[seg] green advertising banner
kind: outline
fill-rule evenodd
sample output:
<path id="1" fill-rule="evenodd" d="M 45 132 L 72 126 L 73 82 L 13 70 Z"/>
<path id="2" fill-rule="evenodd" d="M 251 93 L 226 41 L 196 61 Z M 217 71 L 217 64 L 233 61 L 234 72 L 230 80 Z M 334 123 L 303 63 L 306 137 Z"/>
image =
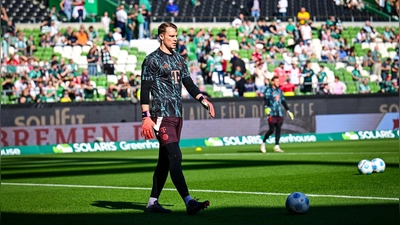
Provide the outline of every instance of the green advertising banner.
<path id="1" fill-rule="evenodd" d="M 87 15 L 91 15 L 93 14 L 97 15 L 98 13 L 98 4 L 97 6 L 98 0 L 86 0 L 85 7 L 85 8 Z"/>
<path id="2" fill-rule="evenodd" d="M 146 141 L 132 141 L 110 142 L 78 143 L 53 145 L 35 146 L 16 146 L 12 147 L 8 146 L 1 149 L 1 156 L 23 155 L 36 154 L 56 154 L 75 153 L 94 152 L 148 150 L 159 149 L 159 142 L 155 140 L 148 140 Z M 312 142 L 335 141 L 348 141 L 374 139 L 386 139 L 399 138 L 399 130 L 380 130 L 378 131 L 365 131 L 338 133 L 316 134 L 282 134 L 280 141 L 282 143 L 299 143 Z M 215 147 L 226 146 L 249 145 L 260 144 L 262 141 L 262 136 L 258 135 L 251 136 L 236 136 L 203 138 L 199 139 L 187 139 L 181 140 L 180 145 L 182 148 L 191 147 Z M 275 142 L 275 137 L 271 136 L 267 141 L 268 145 Z"/>

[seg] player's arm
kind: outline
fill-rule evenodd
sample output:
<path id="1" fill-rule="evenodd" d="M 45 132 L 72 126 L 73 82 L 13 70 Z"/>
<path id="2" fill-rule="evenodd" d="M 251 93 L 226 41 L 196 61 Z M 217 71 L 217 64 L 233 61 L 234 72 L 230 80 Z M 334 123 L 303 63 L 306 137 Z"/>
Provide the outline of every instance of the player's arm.
<path id="1" fill-rule="evenodd" d="M 283 96 L 282 94 L 282 104 L 285 109 L 287 112 L 287 113 L 291 120 L 295 119 L 294 118 L 294 115 L 290 110 L 288 106 L 284 97 Z"/>
<path id="2" fill-rule="evenodd" d="M 153 85 L 155 72 L 152 68 L 154 68 L 154 62 L 152 63 L 147 59 L 145 59 L 142 66 L 141 85 L 140 87 L 141 91 L 141 97 L 140 102 L 141 100 L 142 118 L 142 128 L 141 135 L 146 139 L 150 139 L 154 138 L 153 127 L 154 129 L 155 124 L 152 120 L 151 118 L 150 111 L 150 92 Z"/>
<path id="3" fill-rule="evenodd" d="M 209 113 L 211 117 L 215 117 L 215 113 L 214 109 L 213 104 L 206 99 L 201 93 L 198 87 L 196 86 L 191 78 L 192 77 L 187 76 L 187 77 L 182 78 L 182 82 L 186 89 L 190 95 L 201 103 L 205 109 L 209 110 Z"/>

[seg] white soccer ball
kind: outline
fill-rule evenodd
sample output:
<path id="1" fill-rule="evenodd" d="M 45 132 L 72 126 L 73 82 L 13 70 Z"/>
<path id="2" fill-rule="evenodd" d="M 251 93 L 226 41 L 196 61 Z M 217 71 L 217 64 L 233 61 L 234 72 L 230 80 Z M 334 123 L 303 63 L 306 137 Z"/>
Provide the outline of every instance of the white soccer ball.
<path id="1" fill-rule="evenodd" d="M 361 174 L 365 174 L 367 175 L 372 173 L 373 171 L 372 165 L 371 161 L 364 159 L 365 160 L 361 160 L 358 164 L 358 170 Z"/>
<path id="2" fill-rule="evenodd" d="M 287 197 L 286 202 L 286 209 L 287 209 L 289 213 L 298 214 L 302 214 L 306 213 L 309 209 L 310 205 L 308 197 L 304 194 L 300 192 L 293 192 Z"/>
<path id="3" fill-rule="evenodd" d="M 384 172 L 386 167 L 385 162 L 380 158 L 375 158 L 371 161 L 372 165 L 373 172 L 380 173 Z"/>

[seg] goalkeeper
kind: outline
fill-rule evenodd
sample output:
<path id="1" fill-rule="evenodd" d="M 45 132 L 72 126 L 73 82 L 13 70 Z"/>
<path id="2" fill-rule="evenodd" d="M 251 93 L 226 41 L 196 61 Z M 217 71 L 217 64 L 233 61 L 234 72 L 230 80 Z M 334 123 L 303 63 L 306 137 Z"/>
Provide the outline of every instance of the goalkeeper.
<path id="1" fill-rule="evenodd" d="M 279 143 L 281 133 L 281 129 L 283 122 L 283 114 L 282 105 L 287 112 L 287 113 L 291 120 L 293 120 L 294 116 L 292 112 L 290 112 L 289 108 L 286 102 L 282 92 L 279 88 L 279 77 L 273 77 L 271 81 L 271 85 L 265 90 L 264 94 L 265 108 L 264 112 L 268 119 L 269 129 L 266 133 L 260 146 L 261 152 L 266 153 L 265 142 L 269 137 L 275 130 L 275 144 L 274 149 L 273 147 L 274 152 L 280 152 L 278 153 L 285 152 L 280 148 Z"/>

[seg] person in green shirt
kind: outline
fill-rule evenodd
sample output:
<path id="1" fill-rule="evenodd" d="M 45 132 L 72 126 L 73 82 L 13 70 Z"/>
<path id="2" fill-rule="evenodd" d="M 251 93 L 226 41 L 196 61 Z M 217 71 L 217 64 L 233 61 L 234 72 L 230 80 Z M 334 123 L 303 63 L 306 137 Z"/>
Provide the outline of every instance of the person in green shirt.
<path id="1" fill-rule="evenodd" d="M 106 35 L 104 36 L 103 41 L 103 45 L 109 45 L 107 46 L 115 45 L 115 39 L 113 38 L 113 34 L 111 31 Z"/>
<path id="2" fill-rule="evenodd" d="M 40 71 L 38 66 L 34 66 L 34 69 L 29 72 L 28 77 L 34 81 L 35 83 L 38 82 L 40 76 L 41 77 L 42 75 Z"/>
<path id="3" fill-rule="evenodd" d="M 206 52 L 204 60 L 202 64 L 203 71 L 204 71 L 203 75 L 204 83 L 207 84 L 212 84 L 212 73 L 214 69 L 214 59 L 211 55 L 210 52 Z"/>
<path id="4" fill-rule="evenodd" d="M 335 26 L 336 24 L 335 17 L 334 16 L 330 16 L 330 18 L 326 21 L 326 25 L 329 29 L 331 26 Z"/>
<path id="5" fill-rule="evenodd" d="M 348 65 L 353 66 L 355 66 L 356 62 L 355 53 L 354 51 L 350 51 L 350 55 L 347 57 Z"/>
<path id="6" fill-rule="evenodd" d="M 392 64 L 391 67 L 392 80 L 393 79 L 397 79 L 398 76 L 397 76 L 399 69 L 399 60 L 397 59 L 395 59 Z"/>
<path id="7" fill-rule="evenodd" d="M 353 81 L 361 81 L 361 75 L 359 67 L 359 66 L 356 62 L 354 70 L 352 72 L 352 77 Z"/>
<path id="8" fill-rule="evenodd" d="M 319 85 L 320 84 L 326 83 L 327 75 L 325 71 L 324 70 L 324 66 L 322 65 L 320 65 L 320 70 L 317 75 Z"/>
<path id="9" fill-rule="evenodd" d="M 145 5 L 145 9 L 150 13 L 152 12 L 152 9 L 151 4 L 149 0 L 140 0 L 139 3 L 140 6 Z"/>
<path id="10" fill-rule="evenodd" d="M 286 52 L 285 38 L 283 37 L 280 38 L 280 39 L 275 45 L 278 51 L 282 54 L 285 52 Z"/>
<path id="11" fill-rule="evenodd" d="M 287 34 L 293 37 L 293 33 L 295 29 L 295 26 L 293 25 L 293 21 L 290 17 L 288 20 L 288 25 L 287 23 L 286 30 Z"/>
<path id="12" fill-rule="evenodd" d="M 61 80 L 61 76 L 60 76 L 57 62 L 53 62 L 51 65 L 51 67 L 48 71 L 49 76 L 51 80 L 56 81 Z"/>
<path id="13" fill-rule="evenodd" d="M 306 62 L 306 65 L 302 72 L 302 76 L 304 77 L 303 86 L 302 92 L 305 93 L 311 93 L 312 91 L 312 77 L 316 75 L 315 74 L 311 67 L 311 63 L 308 59 Z"/>

